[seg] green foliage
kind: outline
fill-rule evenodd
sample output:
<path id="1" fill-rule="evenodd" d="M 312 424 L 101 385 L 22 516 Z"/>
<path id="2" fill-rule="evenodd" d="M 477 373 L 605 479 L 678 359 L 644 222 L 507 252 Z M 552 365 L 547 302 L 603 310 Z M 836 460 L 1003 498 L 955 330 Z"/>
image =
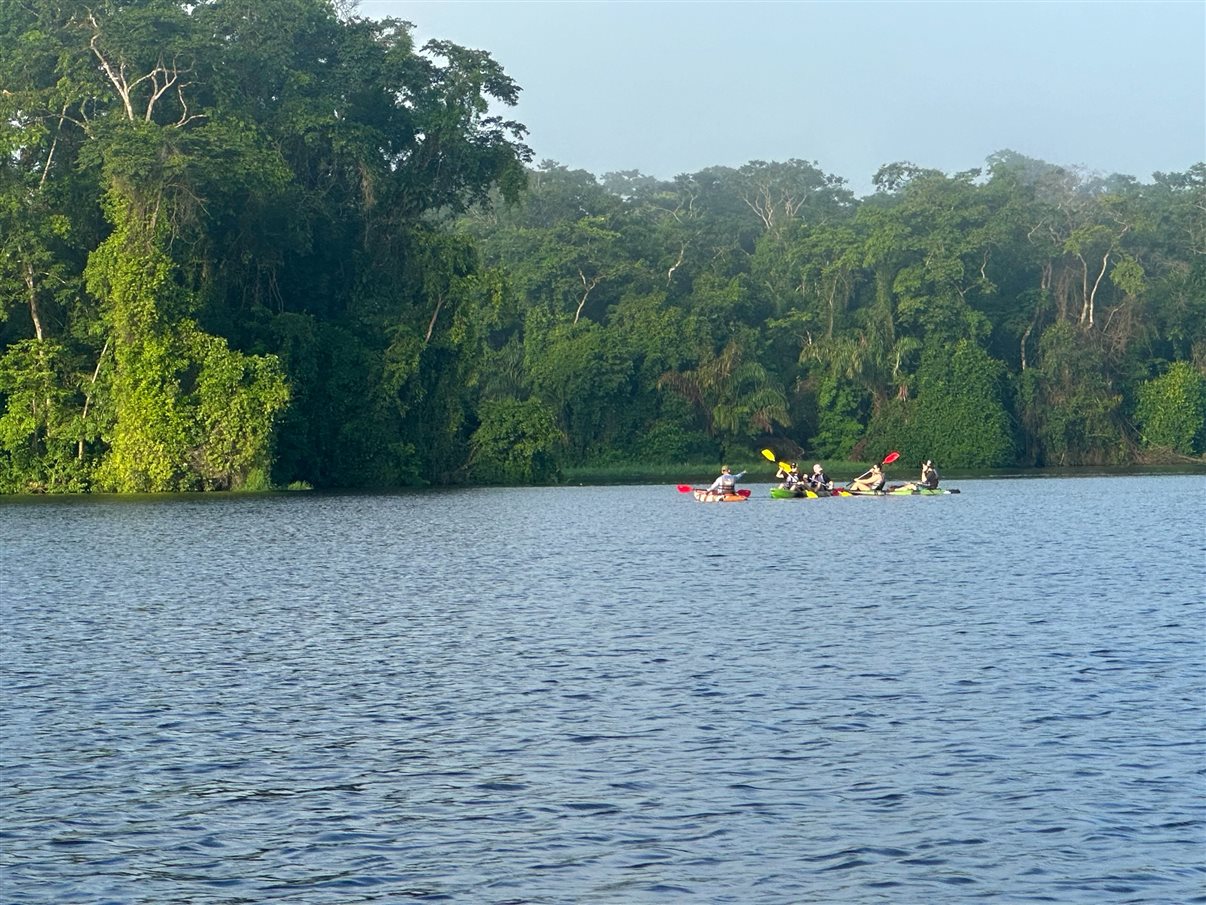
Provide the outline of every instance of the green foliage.
<path id="1" fill-rule="evenodd" d="M 1122 397 L 1113 387 L 1102 351 L 1093 344 L 1090 337 L 1068 323 L 1057 323 L 1044 333 L 1040 345 L 1039 366 L 1026 370 L 1019 383 L 1019 402 L 1024 425 L 1029 427 L 1034 445 L 1033 454 L 1035 464 L 1053 466 L 1080 464 L 1120 464 L 1128 460 L 1128 452 L 1119 417 Z"/>
<path id="2" fill-rule="evenodd" d="M 705 355 L 696 369 L 666 372 L 659 378 L 658 386 L 675 393 L 692 406 L 703 418 L 707 433 L 718 441 L 722 450 L 739 446 L 752 438 L 773 432 L 776 427 L 790 424 L 786 395 L 781 386 L 763 365 L 748 355 L 745 344 L 751 340 L 748 332 L 742 331 L 719 352 Z"/>
<path id="3" fill-rule="evenodd" d="M 279 477 L 339 484 L 421 483 L 429 465 L 417 448 L 445 458 L 462 437 L 470 397 L 463 387 L 477 335 L 442 333 L 455 320 L 460 282 L 473 271 L 474 250 L 435 222 L 487 199 L 494 188 L 513 201 L 526 181 L 524 126 L 492 115 L 491 104 L 514 105 L 519 90 L 487 53 L 437 41 L 416 52 L 407 22 L 340 17 L 329 0 L 267 0 L 253 5 L 158 2 L 104 5 L 82 12 L 68 4 L 7 4 L 0 16 L 0 84 L 0 353 L 32 326 L 38 334 L 65 323 L 66 360 L 86 363 L 111 348 L 106 368 L 85 396 L 81 377 L 62 368 L 47 370 L 67 422 L 93 399 L 89 421 L 105 428 L 73 441 L 90 457 L 99 452 L 98 487 L 127 491 L 265 486 L 278 438 L 284 451 Z M 49 462 L 46 425 L 19 428 L 29 370 L 13 355 L 5 401 L 11 436 L 33 430 L 35 458 Z M 109 226 L 89 231 L 91 210 L 102 201 Z M 294 408 L 281 417 L 295 379 Z"/>
<path id="4" fill-rule="evenodd" d="M 196 408 L 196 434 L 190 455 L 194 469 L 199 473 L 207 489 L 266 489 L 270 483 L 275 419 L 289 401 L 288 387 L 278 360 L 272 356 L 248 356 L 230 349 L 224 339 L 193 331 L 188 337 L 192 359 L 199 367 L 195 386 Z"/>
<path id="5" fill-rule="evenodd" d="M 191 430 L 180 378 L 189 358 L 171 330 L 160 323 L 155 300 L 155 289 L 168 281 L 169 262 L 154 251 L 147 258 L 127 257 L 112 246 L 94 259 L 93 286 L 107 277 L 107 285 L 98 293 L 108 297 L 112 320 L 117 331 L 114 346 L 114 372 L 110 382 L 113 405 L 113 424 L 105 439 L 111 449 L 96 474 L 101 489 L 123 492 L 157 492 L 193 489 L 194 481 L 188 465 Z"/>
<path id="6" fill-rule="evenodd" d="M 566 437 L 558 426 L 554 414 L 546 405 L 535 399 L 520 401 L 513 398 L 485 401 L 480 409 L 481 424 L 473 433 L 471 443 L 470 476 L 476 483 L 505 484 L 543 483 L 555 480 L 559 476 Z"/>
<path id="7" fill-rule="evenodd" d="M 1002 467 L 1016 463 L 1017 450 L 1009 404 L 1008 374 L 1003 364 L 993 359 L 981 348 L 969 340 L 962 340 L 951 349 L 936 346 L 926 350 L 918 374 L 918 392 L 916 404 L 904 420 L 909 430 L 895 445 L 907 461 L 931 459 L 948 467 L 971 468 Z"/>
<path id="8" fill-rule="evenodd" d="M 358 333 L 342 327 L 326 325 L 318 332 L 316 354 L 317 386 L 308 393 L 309 414 L 307 420 L 310 442 L 315 445 L 318 470 L 306 474 L 306 479 L 325 487 L 388 487 L 421 485 L 427 483 L 416 446 L 402 435 L 395 395 L 406 372 L 400 345 L 395 347 L 394 360 L 387 365 L 385 349 L 375 348 Z"/>
<path id="9" fill-rule="evenodd" d="M 77 412 L 75 395 L 71 388 L 75 381 L 63 347 L 53 342 L 26 340 L 12 344 L 0 358 L 0 396 L 5 404 L 0 416 L 0 493 L 45 492 L 65 492 L 85 490 L 89 486 L 91 463 L 79 453 L 87 432 Z"/>
<path id="10" fill-rule="evenodd" d="M 408 485 L 459 480 L 550 480 L 567 456 L 577 465 L 737 456 L 790 427 L 799 445 L 831 460 L 890 448 L 960 466 L 1131 462 L 1145 445 L 1202 452 L 1200 393 L 1179 364 L 1153 380 L 1162 363 L 1206 361 L 1205 163 L 1141 184 L 1124 176 L 1102 180 L 1002 151 L 980 171 L 950 175 L 906 162 L 888 164 L 876 176 L 876 194 L 857 202 L 838 179 L 801 160 L 712 167 L 665 182 L 633 172 L 602 177 L 547 161 L 532 170 L 523 125 L 497 115 L 520 91 L 490 54 L 439 40 L 417 49 L 409 23 L 360 17 L 332 0 L 98 2 L 91 6 L 51 0 L 0 5 L 0 488 L 147 490 Z"/>
<path id="11" fill-rule="evenodd" d="M 609 313 L 608 333 L 621 348 L 628 349 L 645 383 L 649 384 L 666 371 L 680 367 L 694 355 L 702 340 L 698 319 L 685 320 L 682 310 L 668 305 L 664 292 L 644 294 L 630 294 L 621 299 Z"/>
<path id="12" fill-rule="evenodd" d="M 785 394 L 762 364 L 748 360 L 735 368 L 727 380 L 712 409 L 711 418 L 714 429 L 720 437 L 751 438 L 773 432 L 776 428 L 790 425 Z"/>
<path id="13" fill-rule="evenodd" d="M 709 461 L 718 460 L 722 457 L 719 445 L 702 431 L 682 427 L 672 422 L 658 421 L 644 434 L 635 452 L 639 461 L 649 463 L 675 463 L 693 461 Z"/>
<path id="14" fill-rule="evenodd" d="M 879 461 L 891 450 L 900 451 L 904 463 L 914 463 L 930 456 L 946 466 L 947 460 L 922 450 L 928 450 L 924 427 L 917 418 L 918 405 L 912 401 L 894 399 L 879 408 L 870 420 L 863 438 L 854 448 L 855 458 L 860 461 Z"/>
<path id="15" fill-rule="evenodd" d="M 107 319 L 114 331 L 114 372 L 110 381 L 113 409 L 108 455 L 97 472 L 98 486 L 123 492 L 155 492 L 200 489 L 238 489 L 250 481 L 263 484 L 270 469 L 274 419 L 289 399 L 287 387 L 276 357 L 247 356 L 231 350 L 226 340 L 203 333 L 180 314 L 191 307 L 187 293 L 175 280 L 176 266 L 165 249 L 165 226 L 147 218 L 137 195 L 111 191 L 108 208 L 116 229 L 92 256 L 87 271 L 89 289 L 104 301 Z"/>
<path id="16" fill-rule="evenodd" d="M 617 423 L 624 421 L 624 401 L 629 399 L 632 376 L 632 360 L 625 350 L 612 343 L 603 329 L 592 323 L 571 324 L 563 323 L 554 326 L 545 333 L 539 343 L 531 342 L 528 349 L 526 367 L 534 390 L 564 424 L 571 449 L 576 455 L 585 455 L 591 446 L 612 439 Z"/>
<path id="17" fill-rule="evenodd" d="M 823 458 L 845 457 L 850 455 L 865 431 L 859 414 L 862 408 L 862 396 L 854 386 L 833 376 L 825 376 L 820 380 L 817 390 L 817 431 L 806 446 L 817 456 Z"/>
<path id="18" fill-rule="evenodd" d="M 1185 455 L 1200 455 L 1206 451 L 1206 377 L 1187 361 L 1175 362 L 1160 376 L 1142 384 L 1139 389 L 1136 417 L 1144 445 L 1150 448 L 1163 448 Z"/>

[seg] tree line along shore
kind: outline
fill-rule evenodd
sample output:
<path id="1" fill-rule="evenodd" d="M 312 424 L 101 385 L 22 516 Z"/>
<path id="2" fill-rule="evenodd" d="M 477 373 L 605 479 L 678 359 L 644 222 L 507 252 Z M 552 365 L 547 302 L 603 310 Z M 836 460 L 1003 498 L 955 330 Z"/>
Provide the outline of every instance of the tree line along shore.
<path id="1" fill-rule="evenodd" d="M 1201 463 L 1206 452 L 1206 163 L 1147 177 L 1093 174 L 1001 150 L 975 170 L 950 174 L 905 161 L 883 165 L 865 198 L 806 160 L 756 161 L 661 179 L 634 172 L 593 174 L 536 158 L 523 125 L 500 115 L 522 90 L 489 53 L 438 40 L 416 47 L 409 23 L 352 16 L 331 0 L 73 3 L 0 5 L 0 478 L 0 492 L 129 492 L 555 482 L 586 473 L 652 472 L 677 462 L 756 461 L 761 446 L 793 459 L 867 463 L 897 449 L 906 463 L 931 458 L 946 470 Z"/>

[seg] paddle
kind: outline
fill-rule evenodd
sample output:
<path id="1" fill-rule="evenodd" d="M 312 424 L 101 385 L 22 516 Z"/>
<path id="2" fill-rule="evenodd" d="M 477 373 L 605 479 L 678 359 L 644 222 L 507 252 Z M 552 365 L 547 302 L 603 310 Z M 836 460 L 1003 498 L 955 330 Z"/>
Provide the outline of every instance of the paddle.
<path id="1" fill-rule="evenodd" d="M 777 461 L 776 455 L 769 449 L 762 449 L 761 453 L 763 457 L 776 464 L 779 470 L 783 471 L 785 473 L 789 472 L 791 466 L 787 463 L 781 461 Z"/>

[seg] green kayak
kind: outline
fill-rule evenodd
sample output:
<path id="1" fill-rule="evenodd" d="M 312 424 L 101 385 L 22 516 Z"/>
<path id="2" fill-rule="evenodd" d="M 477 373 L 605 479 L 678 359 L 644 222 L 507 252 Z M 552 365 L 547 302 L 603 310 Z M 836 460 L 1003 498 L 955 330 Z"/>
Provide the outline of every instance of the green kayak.
<path id="1" fill-rule="evenodd" d="M 792 488 L 771 487 L 770 492 L 771 497 L 775 499 L 815 499 L 823 496 L 826 497 L 833 495 L 829 493 L 823 493 L 819 494 L 815 491 L 802 489 Z"/>

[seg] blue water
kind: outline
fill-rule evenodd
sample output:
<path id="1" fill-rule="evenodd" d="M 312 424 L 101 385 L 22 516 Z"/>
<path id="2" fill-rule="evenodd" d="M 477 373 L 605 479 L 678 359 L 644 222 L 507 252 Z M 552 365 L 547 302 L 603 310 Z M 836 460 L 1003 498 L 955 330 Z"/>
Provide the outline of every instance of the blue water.
<path id="1" fill-rule="evenodd" d="M 748 504 L 699 504 L 669 487 L 483 489 L 389 495 L 3 501 L 0 514 L 0 903 L 24 903 L 680 903 L 1206 902 L 1206 482 L 1200 476 L 952 481 L 960 496 L 769 501 L 763 484 Z"/>

